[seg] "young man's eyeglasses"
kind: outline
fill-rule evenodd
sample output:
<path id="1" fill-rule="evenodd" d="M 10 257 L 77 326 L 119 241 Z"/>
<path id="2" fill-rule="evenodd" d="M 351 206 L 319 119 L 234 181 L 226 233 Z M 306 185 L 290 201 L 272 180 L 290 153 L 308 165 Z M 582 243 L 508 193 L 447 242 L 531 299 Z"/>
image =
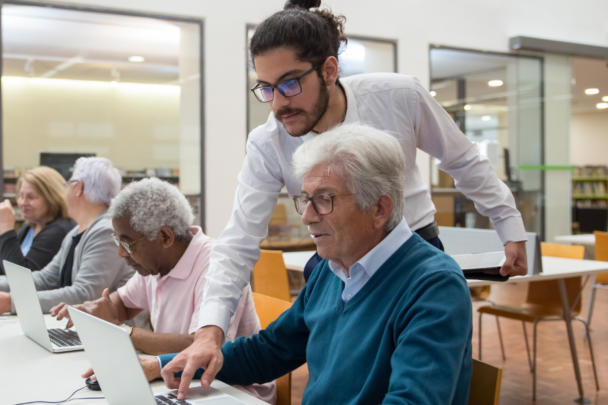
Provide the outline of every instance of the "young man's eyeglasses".
<path id="1" fill-rule="evenodd" d="M 333 198 L 340 196 L 353 195 L 351 194 L 335 194 L 327 193 L 313 196 L 312 198 L 304 196 L 294 196 L 293 199 L 295 206 L 297 212 L 301 215 L 304 213 L 309 202 L 312 203 L 313 208 L 317 214 L 321 215 L 325 215 L 330 214 L 333 210 Z"/>
<path id="2" fill-rule="evenodd" d="M 264 86 L 258 83 L 251 90 L 259 101 L 263 103 L 271 102 L 274 98 L 274 90 L 276 90 L 285 97 L 292 97 L 300 94 L 302 91 L 300 80 L 317 69 L 316 66 L 296 78 L 290 79 L 279 84 L 278 85 Z"/>
<path id="3" fill-rule="evenodd" d="M 131 242 L 126 242 L 119 239 L 115 234 L 116 233 L 112 233 L 112 235 L 111 235 L 115 242 L 116 246 L 122 246 L 127 252 L 130 256 L 133 252 L 132 251 L 131 245 L 132 245 L 146 238 L 145 236 L 135 241 Z"/>

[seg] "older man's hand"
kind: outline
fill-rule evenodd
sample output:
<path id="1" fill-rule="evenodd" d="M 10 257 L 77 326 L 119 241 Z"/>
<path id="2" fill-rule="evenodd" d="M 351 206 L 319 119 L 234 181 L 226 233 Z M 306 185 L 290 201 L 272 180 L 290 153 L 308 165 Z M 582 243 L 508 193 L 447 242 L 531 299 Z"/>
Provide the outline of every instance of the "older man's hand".
<path id="1" fill-rule="evenodd" d="M 528 274 L 527 257 L 525 241 L 520 242 L 508 242 L 505 246 L 505 255 L 506 259 L 505 262 L 501 268 L 500 272 L 502 276 L 520 276 Z"/>
<path id="2" fill-rule="evenodd" d="M 93 301 L 87 301 L 79 305 L 73 305 L 74 308 L 114 324 L 118 325 L 120 324 L 117 309 L 110 299 L 109 294 L 109 290 L 106 288 L 103 292 L 101 298 Z M 51 309 L 50 313 L 52 317 L 57 317 L 57 320 L 61 320 L 64 318 L 68 319 L 68 323 L 66 324 L 66 328 L 69 328 L 73 326 L 73 322 L 70 318 L 68 310 L 68 305 L 64 303 L 61 303 Z"/>
<path id="3" fill-rule="evenodd" d="M 12 308 L 10 293 L 2 292 L 0 292 L 0 315 L 7 312 L 11 312 Z"/>
<path id="4" fill-rule="evenodd" d="M 215 378 L 216 374 L 221 370 L 223 363 L 223 356 L 221 349 L 224 339 L 224 335 L 221 328 L 214 326 L 208 326 L 198 330 L 195 335 L 195 340 L 192 345 L 178 355 L 162 369 L 162 376 L 168 388 L 174 389 L 178 389 L 178 400 L 184 400 L 195 372 L 202 367 L 205 371 L 201 378 L 201 387 L 208 388 Z M 175 378 L 173 374 L 183 370 L 181 378 Z"/>

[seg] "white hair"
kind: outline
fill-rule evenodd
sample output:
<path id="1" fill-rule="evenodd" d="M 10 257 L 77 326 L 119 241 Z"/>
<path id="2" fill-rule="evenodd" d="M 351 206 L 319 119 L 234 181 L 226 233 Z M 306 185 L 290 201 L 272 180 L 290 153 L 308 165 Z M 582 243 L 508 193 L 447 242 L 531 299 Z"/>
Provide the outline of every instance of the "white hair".
<path id="1" fill-rule="evenodd" d="M 81 157 L 75 162 L 72 178 L 83 181 L 84 190 L 84 194 L 87 200 L 93 203 L 105 204 L 109 205 L 111 201 L 120 191 L 122 182 L 122 178 L 119 171 L 115 168 L 110 160 L 102 157 Z"/>
<path id="2" fill-rule="evenodd" d="M 156 178 L 149 178 L 131 183 L 120 192 L 117 197 L 113 199 L 109 209 L 109 215 L 111 219 L 118 218 L 129 218 L 130 224 L 134 230 L 143 234 L 149 240 L 155 240 L 161 228 L 166 227 L 170 228 L 178 240 L 190 240 L 192 236 L 190 229 L 194 220 L 192 209 L 184 195 L 174 186 L 169 183 Z"/>
<path id="3" fill-rule="evenodd" d="M 385 228 L 389 232 L 395 228 L 402 220 L 404 208 L 404 198 L 405 158 L 400 144 L 393 136 L 374 128 L 358 124 L 350 124 L 340 126 L 328 131 L 301 145 L 294 154 L 292 164 L 295 176 L 302 179 L 313 169 L 320 165 L 328 165 L 328 172 L 337 174 L 345 177 L 349 191 L 354 194 L 358 207 L 365 212 L 383 195 L 387 194 L 392 198 L 393 208 Z"/>

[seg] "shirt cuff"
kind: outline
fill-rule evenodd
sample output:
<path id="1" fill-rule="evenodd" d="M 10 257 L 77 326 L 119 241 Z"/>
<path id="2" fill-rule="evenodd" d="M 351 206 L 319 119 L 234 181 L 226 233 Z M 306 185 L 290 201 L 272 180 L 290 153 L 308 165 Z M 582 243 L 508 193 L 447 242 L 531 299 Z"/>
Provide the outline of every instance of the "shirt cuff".
<path id="1" fill-rule="evenodd" d="M 202 305 L 199 313 L 198 326 L 199 329 L 207 326 L 216 326 L 222 329 L 224 333 L 224 340 L 226 338 L 232 314 L 228 307 L 221 304 L 217 304 L 213 303 L 213 304 Z"/>
<path id="2" fill-rule="evenodd" d="M 510 242 L 519 242 L 528 240 L 527 234 L 524 226 L 522 218 L 518 216 L 519 217 L 510 217 L 503 220 L 497 223 L 493 223 L 494 226 L 502 242 L 503 246 Z"/>

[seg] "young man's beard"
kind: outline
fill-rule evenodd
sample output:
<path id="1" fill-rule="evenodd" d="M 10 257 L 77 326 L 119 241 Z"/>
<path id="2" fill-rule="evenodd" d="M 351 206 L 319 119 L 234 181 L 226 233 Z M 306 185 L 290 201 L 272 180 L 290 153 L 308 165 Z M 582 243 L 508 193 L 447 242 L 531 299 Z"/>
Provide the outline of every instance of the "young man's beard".
<path id="1" fill-rule="evenodd" d="M 317 125 L 324 115 L 328 108 L 329 100 L 329 91 L 325 85 L 322 79 L 319 82 L 319 94 L 310 114 L 301 109 L 293 109 L 288 107 L 278 110 L 275 114 L 275 118 L 282 123 L 281 116 L 288 115 L 295 113 L 301 113 L 307 118 L 303 129 L 296 132 L 291 132 L 286 126 L 285 128 L 289 134 L 294 137 L 298 137 L 308 134 Z"/>

